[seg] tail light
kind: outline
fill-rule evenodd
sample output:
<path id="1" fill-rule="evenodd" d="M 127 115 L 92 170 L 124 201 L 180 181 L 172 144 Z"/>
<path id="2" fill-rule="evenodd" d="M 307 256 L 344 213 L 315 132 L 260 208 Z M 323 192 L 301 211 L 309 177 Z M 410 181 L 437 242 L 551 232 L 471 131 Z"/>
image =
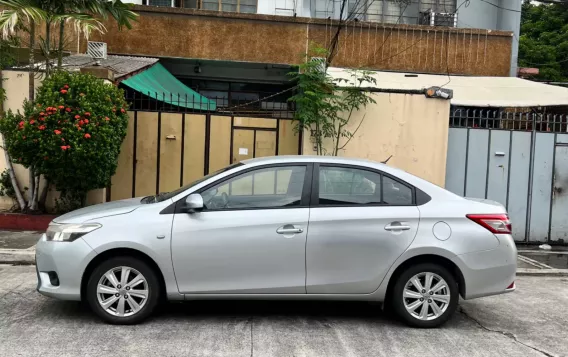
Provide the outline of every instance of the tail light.
<path id="1" fill-rule="evenodd" d="M 512 230 L 511 223 L 507 214 L 469 214 L 465 216 L 469 219 L 482 226 L 494 234 L 511 234 Z"/>

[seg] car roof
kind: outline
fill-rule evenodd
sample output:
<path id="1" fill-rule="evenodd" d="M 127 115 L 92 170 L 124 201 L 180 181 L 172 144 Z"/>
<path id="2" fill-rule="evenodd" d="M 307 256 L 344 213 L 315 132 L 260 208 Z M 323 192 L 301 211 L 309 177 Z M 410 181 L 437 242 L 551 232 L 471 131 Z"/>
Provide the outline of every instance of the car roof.
<path id="1" fill-rule="evenodd" d="M 293 162 L 314 162 L 325 163 L 350 164 L 364 166 L 373 166 L 377 165 L 382 166 L 386 166 L 386 165 L 368 159 L 352 158 L 332 156 L 301 155 L 283 155 L 279 156 L 275 156 L 265 157 L 243 160 L 242 163 L 247 164 L 255 164 L 253 165 L 262 164 L 282 163 Z"/>

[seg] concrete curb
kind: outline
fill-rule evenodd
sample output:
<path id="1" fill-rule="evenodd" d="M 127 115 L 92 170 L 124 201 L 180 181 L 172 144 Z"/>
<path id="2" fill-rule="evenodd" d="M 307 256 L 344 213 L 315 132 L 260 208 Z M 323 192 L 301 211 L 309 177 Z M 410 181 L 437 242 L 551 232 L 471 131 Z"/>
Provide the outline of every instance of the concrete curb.
<path id="1" fill-rule="evenodd" d="M 24 264 L 31 265 L 35 264 L 35 247 L 27 249 L 0 249 L 0 264 Z"/>
<path id="2" fill-rule="evenodd" d="M 519 268 L 517 271 L 516 275 L 519 276 L 532 276 L 553 277 L 568 277 L 568 269 L 526 269 Z"/>

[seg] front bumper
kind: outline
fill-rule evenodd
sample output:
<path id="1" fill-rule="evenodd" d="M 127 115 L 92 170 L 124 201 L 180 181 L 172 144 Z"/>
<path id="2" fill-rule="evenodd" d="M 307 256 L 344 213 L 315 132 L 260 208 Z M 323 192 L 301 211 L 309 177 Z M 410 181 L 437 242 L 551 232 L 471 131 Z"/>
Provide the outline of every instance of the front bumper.
<path id="1" fill-rule="evenodd" d="M 47 241 L 44 233 L 36 246 L 36 269 L 38 277 L 37 291 L 44 295 L 64 300 L 81 300 L 81 279 L 87 265 L 96 255 L 95 251 L 81 238 L 71 242 L 57 242 Z M 55 272 L 59 281 L 59 286 L 52 285 L 48 272 Z"/>
<path id="2" fill-rule="evenodd" d="M 456 256 L 453 261 L 460 269 L 463 275 L 466 289 L 464 299 L 471 299 L 486 296 L 506 293 L 514 291 L 516 287 L 514 283 L 516 275 L 517 263 L 517 250 L 513 239 L 511 235 L 501 235 L 495 235 L 500 243 L 498 247 L 494 249 L 464 254 Z"/>

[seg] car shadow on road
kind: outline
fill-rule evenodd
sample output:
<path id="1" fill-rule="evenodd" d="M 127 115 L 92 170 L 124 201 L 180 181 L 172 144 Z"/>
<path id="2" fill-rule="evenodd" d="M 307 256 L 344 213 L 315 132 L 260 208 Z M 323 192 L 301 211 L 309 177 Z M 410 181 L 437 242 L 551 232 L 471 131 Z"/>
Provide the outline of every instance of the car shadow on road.
<path id="1" fill-rule="evenodd" d="M 327 322 L 335 322 L 348 321 L 352 323 L 377 324 L 400 328 L 407 327 L 396 318 L 392 312 L 382 310 L 381 304 L 366 302 L 326 301 L 228 300 L 197 300 L 180 302 L 166 302 L 158 306 L 152 317 L 147 320 L 146 324 L 161 323 L 199 323 L 241 320 L 257 320 L 276 321 L 280 320 L 299 321 L 309 324 L 313 323 L 325 326 Z M 45 317 L 56 318 L 70 323 L 103 324 L 90 309 L 86 303 L 68 301 L 46 300 L 40 313 Z M 450 328 L 467 325 L 466 319 L 457 311 L 455 315 L 444 327 Z"/>

